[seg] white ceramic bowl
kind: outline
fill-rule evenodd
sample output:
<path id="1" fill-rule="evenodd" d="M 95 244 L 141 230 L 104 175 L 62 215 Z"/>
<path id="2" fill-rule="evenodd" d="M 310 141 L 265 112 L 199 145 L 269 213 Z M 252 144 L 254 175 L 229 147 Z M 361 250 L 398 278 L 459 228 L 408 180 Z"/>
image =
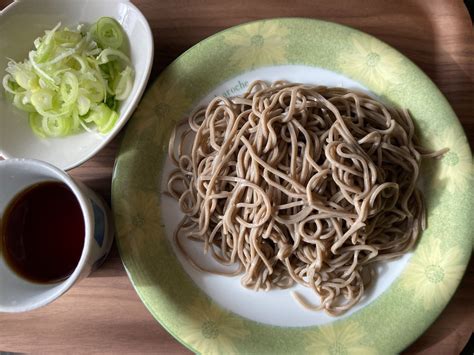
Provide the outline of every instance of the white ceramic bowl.
<path id="1" fill-rule="evenodd" d="M 120 117 L 112 131 L 106 135 L 85 132 L 61 138 L 39 138 L 34 134 L 28 124 L 27 114 L 18 110 L 6 99 L 3 86 L 0 90 L 0 154 L 5 158 L 34 158 L 48 162 L 64 170 L 68 170 L 81 164 L 93 156 L 113 138 L 125 124 L 140 100 L 146 85 L 151 70 L 153 59 L 153 37 L 147 21 L 140 11 L 128 0 L 17 0 L 2 11 L 0 15 L 0 78 L 3 78 L 9 57 L 15 60 L 24 60 L 33 46 L 33 40 L 58 23 L 71 26 L 81 23 L 92 23 L 102 16 L 114 17 L 123 27 L 129 40 L 131 60 L 135 71 L 135 79 L 132 91 L 128 98 L 121 103 L 119 110 Z"/>

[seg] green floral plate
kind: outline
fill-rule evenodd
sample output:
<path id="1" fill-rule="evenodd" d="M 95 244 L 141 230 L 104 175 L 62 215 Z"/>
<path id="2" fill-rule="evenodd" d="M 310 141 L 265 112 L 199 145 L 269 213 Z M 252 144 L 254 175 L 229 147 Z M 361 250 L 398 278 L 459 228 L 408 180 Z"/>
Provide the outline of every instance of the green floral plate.
<path id="1" fill-rule="evenodd" d="M 337 24 L 307 19 L 275 19 L 244 24 L 221 32 L 201 42 L 179 57 L 164 71 L 146 94 L 128 126 L 115 166 L 112 190 L 112 200 L 117 226 L 117 242 L 124 265 L 137 292 L 153 316 L 177 339 L 194 352 L 209 354 L 253 353 L 384 354 L 400 352 L 424 332 L 445 307 L 460 281 L 469 259 L 472 248 L 473 173 L 472 156 L 462 128 L 447 101 L 427 76 L 408 59 L 392 48 L 371 36 Z M 249 81 L 257 78 L 302 81 L 366 89 L 385 100 L 410 110 L 414 117 L 424 145 L 433 148 L 449 147 L 450 151 L 442 160 L 429 162 L 423 169 L 423 183 L 428 211 L 428 226 L 414 252 L 389 265 L 363 303 L 343 317 L 331 318 L 319 314 L 293 309 L 287 302 L 287 292 L 254 293 L 237 288 L 238 278 L 221 280 L 192 271 L 176 252 L 169 238 L 179 211 L 162 198 L 161 192 L 167 164 L 167 144 L 170 133 L 175 124 L 200 102 L 204 102 L 216 94 L 231 96 L 244 90 Z"/>

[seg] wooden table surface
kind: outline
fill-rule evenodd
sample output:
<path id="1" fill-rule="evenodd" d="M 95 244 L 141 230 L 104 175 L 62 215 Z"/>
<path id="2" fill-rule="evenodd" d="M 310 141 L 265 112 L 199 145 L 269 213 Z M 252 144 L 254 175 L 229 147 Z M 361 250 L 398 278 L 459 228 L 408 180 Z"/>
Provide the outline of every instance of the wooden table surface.
<path id="1" fill-rule="evenodd" d="M 156 78 L 164 67 L 187 49 L 212 34 L 228 27 L 256 19 L 289 16 L 324 19 L 351 26 L 376 36 L 396 48 L 421 67 L 445 94 L 461 121 L 473 148 L 474 144 L 474 101 L 473 74 L 474 41 L 471 19 L 462 1 L 446 0 L 393 1 L 357 0 L 310 0 L 274 1 L 230 0 L 192 1 L 188 0 L 168 1 L 133 0 L 149 21 L 155 38 L 155 57 L 150 83 Z M 45 308 L 22 314 L 0 314 L 0 351 L 48 353 L 86 352 L 115 353 L 190 353 L 157 323 L 147 311 L 132 288 L 123 268 L 116 247 L 102 267 L 58 300 Z M 406 350 L 405 354 L 458 354 L 466 344 L 474 328 L 474 264 L 472 260 L 460 286 L 450 303 L 435 323 L 413 344 Z M 80 180 L 110 201 L 111 179 L 114 161 L 121 139 L 121 134 L 94 158 L 69 173 Z M 0 10 L 11 1 L 0 0 Z"/>

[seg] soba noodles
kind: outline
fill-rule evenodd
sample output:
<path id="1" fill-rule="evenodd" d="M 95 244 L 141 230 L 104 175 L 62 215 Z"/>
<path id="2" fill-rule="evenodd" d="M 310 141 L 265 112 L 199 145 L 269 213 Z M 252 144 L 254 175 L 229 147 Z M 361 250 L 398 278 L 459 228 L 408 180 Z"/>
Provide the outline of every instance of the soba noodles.
<path id="1" fill-rule="evenodd" d="M 187 123 L 173 133 L 169 145 L 170 158 L 177 167 L 169 176 L 168 191 L 179 203 L 179 207 L 185 215 L 175 234 L 176 243 L 184 254 L 183 240 L 202 241 L 204 252 L 211 254 L 221 264 L 239 266 L 227 275 L 241 275 L 241 285 L 255 290 L 290 287 L 297 283 L 313 289 L 320 299 L 315 305 L 296 293 L 295 298 L 308 309 L 323 310 L 332 315 L 342 314 L 359 302 L 374 274 L 373 265 L 375 261 L 398 257 L 412 248 L 426 222 L 425 210 L 421 194 L 416 185 L 420 172 L 420 159 L 424 156 L 440 156 L 444 151 L 430 153 L 419 147 L 412 120 L 408 112 L 389 107 L 367 95 L 345 89 L 277 82 L 270 84 L 258 80 L 251 84 L 247 92 L 240 97 L 229 98 L 217 97 L 191 115 Z M 205 271 L 218 272 L 201 267 L 191 259 L 193 266 Z"/>

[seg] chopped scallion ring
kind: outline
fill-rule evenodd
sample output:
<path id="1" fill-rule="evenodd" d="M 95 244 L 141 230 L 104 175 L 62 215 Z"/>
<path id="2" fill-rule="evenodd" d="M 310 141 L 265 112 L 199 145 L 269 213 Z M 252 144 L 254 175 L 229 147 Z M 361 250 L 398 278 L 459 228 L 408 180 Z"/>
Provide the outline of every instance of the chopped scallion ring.
<path id="1" fill-rule="evenodd" d="M 122 28 L 118 22 L 114 19 L 109 17 L 102 17 L 96 23 L 93 29 L 93 36 L 95 37 L 96 41 L 102 49 L 108 48 L 117 49 L 121 47 L 123 43 L 123 32 Z"/>

